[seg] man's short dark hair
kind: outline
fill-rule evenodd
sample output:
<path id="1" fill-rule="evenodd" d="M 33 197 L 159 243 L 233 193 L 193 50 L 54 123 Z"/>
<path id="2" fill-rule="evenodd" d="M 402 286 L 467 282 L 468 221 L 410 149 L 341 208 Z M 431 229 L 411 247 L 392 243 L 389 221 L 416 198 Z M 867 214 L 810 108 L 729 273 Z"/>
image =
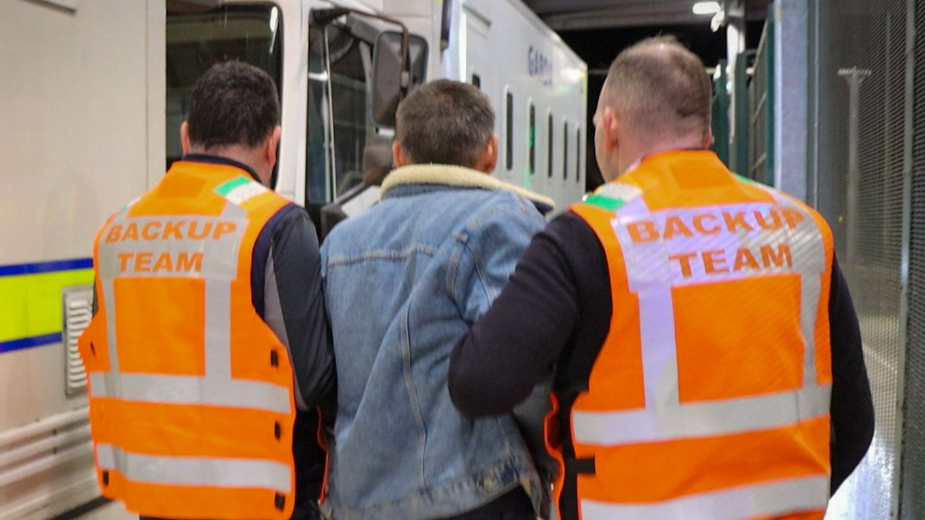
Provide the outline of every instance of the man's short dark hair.
<path id="1" fill-rule="evenodd" d="M 413 164 L 431 163 L 475 167 L 482 152 L 494 133 L 495 116 L 489 97 L 473 85 L 449 80 L 437 80 L 416 88 L 399 105 L 396 120 L 396 136 L 407 162 Z"/>
<path id="2" fill-rule="evenodd" d="M 710 128 L 712 93 L 711 82 L 700 59 L 672 36 L 660 36 L 642 40 L 619 54 L 610 67 L 605 87 L 609 101 L 619 110 L 630 125 L 638 131 L 660 134 L 669 133 L 680 135 L 695 133 L 706 134 Z"/>
<path id="3" fill-rule="evenodd" d="M 280 105 L 276 85 L 270 76 L 257 67 L 239 61 L 229 61 L 214 65 L 196 82 L 190 97 L 189 113 L 187 118 L 190 143 L 208 149 L 240 144 L 252 148 L 264 142 L 280 121 Z"/>

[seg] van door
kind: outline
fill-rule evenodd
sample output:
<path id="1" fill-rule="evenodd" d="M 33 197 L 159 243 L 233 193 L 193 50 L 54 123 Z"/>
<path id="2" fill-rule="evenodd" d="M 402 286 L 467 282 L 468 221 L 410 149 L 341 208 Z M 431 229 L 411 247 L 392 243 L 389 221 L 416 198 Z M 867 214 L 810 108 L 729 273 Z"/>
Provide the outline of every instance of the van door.
<path id="1" fill-rule="evenodd" d="M 474 84 L 490 94 L 494 92 L 492 82 L 493 75 L 489 70 L 490 57 L 489 44 L 489 22 L 478 13 L 464 5 L 462 19 L 465 29 L 464 33 L 465 41 L 464 45 L 466 62 L 465 67 L 466 76 L 460 80 Z"/>

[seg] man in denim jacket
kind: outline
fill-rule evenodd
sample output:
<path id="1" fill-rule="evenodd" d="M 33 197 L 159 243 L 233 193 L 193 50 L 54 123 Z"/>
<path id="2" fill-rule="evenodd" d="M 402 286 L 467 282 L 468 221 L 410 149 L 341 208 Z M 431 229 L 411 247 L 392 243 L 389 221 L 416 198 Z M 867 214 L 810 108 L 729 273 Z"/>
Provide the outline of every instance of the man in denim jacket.
<path id="1" fill-rule="evenodd" d="M 448 356 L 459 337 L 486 311 L 505 283 L 532 236 L 546 225 L 541 212 L 552 208 L 552 200 L 491 178 L 498 156 L 498 137 L 493 133 L 494 114 L 487 96 L 471 85 L 441 79 L 418 88 L 403 101 L 398 110 L 393 156 L 397 167 L 382 183 L 382 201 L 362 215 L 347 220 L 335 227 L 321 248 L 325 299 L 333 336 L 338 385 L 338 404 L 334 438 L 330 445 L 329 493 L 323 507 L 337 520 L 420 520 L 433 518 L 531 520 L 538 515 L 542 492 L 536 470 L 513 417 L 506 415 L 470 420 L 455 410 L 447 390 Z"/>

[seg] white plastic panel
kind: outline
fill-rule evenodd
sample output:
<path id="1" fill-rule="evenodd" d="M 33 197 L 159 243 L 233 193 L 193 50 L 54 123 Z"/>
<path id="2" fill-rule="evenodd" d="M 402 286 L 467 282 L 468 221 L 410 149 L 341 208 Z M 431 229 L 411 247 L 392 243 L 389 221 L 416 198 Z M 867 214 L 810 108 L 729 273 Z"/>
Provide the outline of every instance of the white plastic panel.
<path id="1" fill-rule="evenodd" d="M 70 396 L 84 391 L 86 387 L 86 372 L 78 351 L 77 343 L 80 336 L 89 324 L 92 316 L 92 300 L 93 292 L 91 286 L 76 286 L 65 290 L 63 297 L 63 315 L 64 319 L 63 338 L 65 354 L 65 393 Z"/>

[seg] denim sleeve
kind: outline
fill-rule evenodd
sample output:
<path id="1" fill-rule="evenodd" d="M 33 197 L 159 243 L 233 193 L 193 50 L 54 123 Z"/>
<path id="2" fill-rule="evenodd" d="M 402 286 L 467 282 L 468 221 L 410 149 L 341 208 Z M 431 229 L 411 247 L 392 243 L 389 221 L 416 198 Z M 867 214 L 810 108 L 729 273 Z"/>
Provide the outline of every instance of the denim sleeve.
<path id="1" fill-rule="evenodd" d="M 271 250 L 265 272 L 264 307 L 264 319 L 283 344 L 288 348 L 295 378 L 297 403 L 302 411 L 319 405 L 326 399 L 334 386 L 334 360 L 324 308 L 319 248 L 316 232 L 307 214 L 300 207 L 288 212 L 273 229 Z"/>
<path id="2" fill-rule="evenodd" d="M 463 235 L 458 237 L 460 248 L 455 270 L 450 273 L 449 287 L 463 319 L 471 325 L 485 313 L 506 284 L 516 265 L 518 260 L 533 236 L 543 228 L 546 222 L 540 213 L 531 206 L 509 204 L 494 207 L 483 215 L 476 217 Z"/>

